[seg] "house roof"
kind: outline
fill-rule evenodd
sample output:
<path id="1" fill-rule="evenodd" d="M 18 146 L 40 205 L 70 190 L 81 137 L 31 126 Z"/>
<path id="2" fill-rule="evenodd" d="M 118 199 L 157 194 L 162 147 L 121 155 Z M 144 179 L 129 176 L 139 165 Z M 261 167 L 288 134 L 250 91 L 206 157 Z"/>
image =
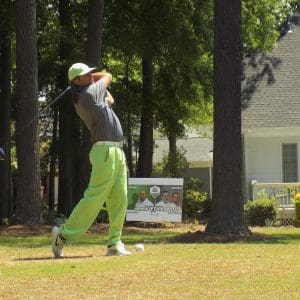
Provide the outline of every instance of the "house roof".
<path id="1" fill-rule="evenodd" d="M 276 47 L 271 53 L 257 56 L 249 59 L 245 62 L 245 79 L 242 86 L 242 104 L 243 108 L 242 117 L 242 123 L 243 129 L 253 128 L 280 127 L 295 127 L 300 126 L 300 16 L 296 16 L 292 18 L 292 32 L 285 35 L 279 39 Z"/>
<path id="2" fill-rule="evenodd" d="M 194 164 L 200 166 L 208 165 L 211 160 L 209 153 L 213 150 L 213 142 L 212 138 L 206 137 L 187 137 L 189 138 L 177 139 L 177 148 L 183 147 L 186 152 L 185 157 L 191 165 Z M 167 138 L 163 138 L 161 139 L 156 139 L 155 144 L 153 158 L 153 163 L 161 162 L 164 156 L 168 154 L 169 148 L 169 143 Z"/>

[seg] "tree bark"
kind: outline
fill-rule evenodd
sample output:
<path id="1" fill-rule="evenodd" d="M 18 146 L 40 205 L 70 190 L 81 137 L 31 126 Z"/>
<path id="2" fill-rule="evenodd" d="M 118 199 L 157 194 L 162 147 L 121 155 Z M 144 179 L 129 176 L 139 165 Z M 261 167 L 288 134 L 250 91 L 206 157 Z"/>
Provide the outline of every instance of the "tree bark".
<path id="1" fill-rule="evenodd" d="M 177 153 L 176 140 L 177 142 L 176 134 L 175 132 L 171 132 L 168 136 L 169 146 L 169 168 L 170 175 L 173 177 L 175 177 L 177 173 Z"/>
<path id="2" fill-rule="evenodd" d="M 126 128 L 127 132 L 126 131 L 127 140 L 127 144 L 125 148 L 124 147 L 124 151 L 126 155 L 127 166 L 128 166 L 129 177 L 133 177 L 134 175 L 133 164 L 132 157 L 133 149 L 132 128 L 132 115 L 129 100 L 129 65 L 130 59 L 126 60 L 125 71 L 125 76 L 124 80 L 125 84 L 125 99 L 127 108 L 127 117 L 126 115 L 127 120 L 127 124 Z"/>
<path id="3" fill-rule="evenodd" d="M 244 224 L 243 211 L 242 178 L 242 151 L 241 128 L 241 65 L 242 55 L 241 51 L 242 47 L 241 36 L 241 0 L 235 0 L 228 2 L 221 0 L 215 0 L 214 37 L 214 151 L 213 182 L 213 193 L 212 214 L 206 229 L 206 233 L 222 234 L 245 235 L 251 234 L 249 230 Z"/>
<path id="4" fill-rule="evenodd" d="M 99 67 L 100 63 L 102 44 L 103 13 L 104 7 L 104 0 L 89 0 L 88 5 L 88 26 L 87 41 L 86 60 L 88 65 L 94 67 Z M 91 165 L 89 161 L 89 154 L 91 147 L 91 138 L 90 133 L 85 125 L 81 122 L 82 133 L 81 138 L 81 146 L 79 150 L 79 169 L 78 176 L 77 180 L 79 189 L 78 193 L 75 197 L 78 202 L 82 196 L 88 185 L 91 171 Z"/>
<path id="5" fill-rule="evenodd" d="M 138 165 L 137 172 L 137 177 L 150 177 L 152 173 L 153 151 L 153 69 L 152 60 L 144 57 L 142 60 L 143 86 L 143 90 L 142 92 L 143 96 L 143 100 L 141 116 L 140 142 L 139 151 Z"/>
<path id="6" fill-rule="evenodd" d="M 49 212 L 54 211 L 55 207 L 55 179 L 56 173 L 57 153 L 57 147 L 58 141 L 57 137 L 58 121 L 58 107 L 57 105 L 53 108 L 54 114 L 53 120 L 52 141 L 50 151 L 50 161 L 49 182 Z"/>
<path id="7" fill-rule="evenodd" d="M 73 191 L 72 180 L 73 176 L 72 167 L 74 163 L 74 157 L 78 144 L 74 146 L 74 140 L 76 136 L 73 131 L 74 129 L 74 122 L 76 115 L 70 94 L 59 102 L 59 145 L 58 149 L 59 167 L 59 177 L 58 200 L 58 212 L 67 216 L 71 213 L 73 206 Z M 66 37 L 72 36 L 72 22 L 70 10 L 70 0 L 59 0 L 59 19 L 61 28 L 60 45 L 59 53 L 62 64 L 58 76 L 58 86 L 61 91 L 65 89 L 68 84 L 67 73 L 69 67 L 68 63 L 72 50 L 72 40 Z"/>
<path id="8" fill-rule="evenodd" d="M 21 0 L 16 0 L 16 49 L 17 105 L 16 140 L 18 167 L 16 209 L 15 217 L 17 223 L 25 224 L 42 223 L 41 213 L 40 190 L 40 173 L 39 150 L 38 123 L 38 119 L 33 119 L 38 113 L 38 74 L 36 24 L 36 1 L 32 0 L 25 1 Z"/>
<path id="9" fill-rule="evenodd" d="M 11 164 L 10 155 L 10 133 L 11 89 L 11 35 L 7 29 L 3 28 L 0 33 L 1 54 L 0 69 L 0 88 L 1 92 L 0 97 L 0 101 L 2 109 L 0 111 L 0 145 L 4 150 L 6 154 L 6 159 L 0 162 L 0 215 L 2 223 L 7 223 L 8 219 L 11 215 L 12 211 L 11 194 L 11 177 L 10 162 Z"/>
<path id="10" fill-rule="evenodd" d="M 102 46 L 102 34 L 103 22 L 104 4 L 104 0 L 89 0 L 88 17 L 88 28 L 87 45 L 87 49 L 86 53 L 87 63 L 91 66 L 99 67 L 100 63 L 101 54 Z"/>

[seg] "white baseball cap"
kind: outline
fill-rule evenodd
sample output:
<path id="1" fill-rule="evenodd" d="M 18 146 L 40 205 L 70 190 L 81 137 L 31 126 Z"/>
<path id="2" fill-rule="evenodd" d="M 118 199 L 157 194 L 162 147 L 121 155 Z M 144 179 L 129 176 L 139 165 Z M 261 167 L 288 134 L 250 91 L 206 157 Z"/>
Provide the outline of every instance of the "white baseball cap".
<path id="1" fill-rule="evenodd" d="M 96 69 L 95 67 L 90 68 L 90 67 L 85 64 L 81 63 L 75 63 L 69 68 L 68 73 L 68 77 L 69 81 L 71 81 L 78 76 L 82 75 L 87 74 Z"/>

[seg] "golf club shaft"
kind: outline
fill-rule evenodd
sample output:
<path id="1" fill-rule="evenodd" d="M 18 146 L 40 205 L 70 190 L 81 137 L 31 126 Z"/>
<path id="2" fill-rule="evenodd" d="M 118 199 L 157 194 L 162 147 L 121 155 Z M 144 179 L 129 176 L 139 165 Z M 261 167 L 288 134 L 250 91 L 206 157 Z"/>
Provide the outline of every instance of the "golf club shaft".
<path id="1" fill-rule="evenodd" d="M 28 122 L 16 136 L 17 136 L 23 133 L 35 120 L 39 118 L 40 113 L 46 110 L 47 109 L 52 105 L 58 101 L 65 93 L 71 89 L 71 86 L 69 86 L 62 92 L 53 100 L 41 110 L 41 112 L 40 112 L 29 121 L 31 122 Z"/>

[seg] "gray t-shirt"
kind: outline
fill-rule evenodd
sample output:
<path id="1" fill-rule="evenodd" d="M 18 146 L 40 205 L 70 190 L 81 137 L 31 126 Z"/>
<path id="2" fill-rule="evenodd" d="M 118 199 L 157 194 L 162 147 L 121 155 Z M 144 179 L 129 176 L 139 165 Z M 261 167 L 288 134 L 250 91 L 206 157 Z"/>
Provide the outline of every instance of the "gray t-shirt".
<path id="1" fill-rule="evenodd" d="M 105 84 L 103 80 L 98 80 L 98 81 L 88 86 L 78 89 L 78 102 L 74 104 L 77 112 L 79 116 L 83 121 L 89 130 L 91 134 L 91 139 L 92 143 L 99 141 L 122 141 L 123 133 L 121 125 L 119 120 L 117 116 L 109 105 L 105 100 L 106 92 L 106 88 Z"/>

